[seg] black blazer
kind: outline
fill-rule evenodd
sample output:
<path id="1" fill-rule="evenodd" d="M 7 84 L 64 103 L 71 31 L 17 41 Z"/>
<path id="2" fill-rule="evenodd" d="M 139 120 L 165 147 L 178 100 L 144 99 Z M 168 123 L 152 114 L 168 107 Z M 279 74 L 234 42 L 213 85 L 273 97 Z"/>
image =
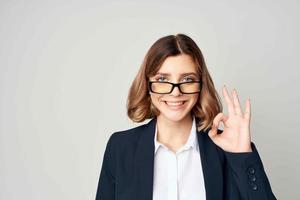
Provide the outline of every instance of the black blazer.
<path id="1" fill-rule="evenodd" d="M 113 133 L 108 140 L 103 158 L 96 196 L 96 200 L 152 200 L 153 189 L 154 157 L 154 138 L 156 122 L 157 118 L 152 118 L 148 123 L 126 130 Z M 276 199 L 272 191 L 260 157 L 253 142 L 251 142 L 252 152 L 236 153 L 226 152 L 219 147 L 212 141 L 208 135 L 208 131 L 197 131 L 197 138 L 199 143 L 200 153 L 199 155 L 201 159 L 207 200 L 274 200 Z M 222 131 L 218 129 L 220 135 Z M 200 119 L 196 118 L 197 122 Z"/>

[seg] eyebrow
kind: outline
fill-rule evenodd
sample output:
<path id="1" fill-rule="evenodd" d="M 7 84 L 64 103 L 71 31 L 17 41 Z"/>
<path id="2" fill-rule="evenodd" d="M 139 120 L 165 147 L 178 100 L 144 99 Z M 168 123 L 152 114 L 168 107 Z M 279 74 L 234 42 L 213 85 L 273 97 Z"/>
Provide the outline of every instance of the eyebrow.
<path id="1" fill-rule="evenodd" d="M 184 73 L 180 74 L 180 77 L 188 75 L 193 75 L 197 77 L 197 74 L 193 72 L 187 72 L 189 73 Z M 158 73 L 155 75 L 162 75 L 169 76 L 172 74 L 166 73 Z"/>

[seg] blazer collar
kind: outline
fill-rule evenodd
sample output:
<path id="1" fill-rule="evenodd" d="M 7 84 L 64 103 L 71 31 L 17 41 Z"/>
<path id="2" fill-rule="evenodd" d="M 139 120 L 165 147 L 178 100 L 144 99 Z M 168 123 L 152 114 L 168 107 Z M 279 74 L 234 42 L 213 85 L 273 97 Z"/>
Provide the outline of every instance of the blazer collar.
<path id="1" fill-rule="evenodd" d="M 157 118 L 156 117 L 151 119 L 148 123 L 143 126 L 143 129 L 138 142 L 135 156 L 134 165 L 135 170 L 134 171 L 134 192 L 136 195 L 136 199 L 152 200 L 153 190 L 154 159 L 154 153 L 155 149 L 154 140 Z M 221 163 L 218 156 L 217 150 L 215 145 L 208 135 L 208 131 L 199 131 L 196 129 L 200 153 L 199 155 L 201 159 L 206 193 L 206 199 L 208 200 L 223 199 L 223 176 Z M 196 117 L 196 124 L 199 119 Z"/>

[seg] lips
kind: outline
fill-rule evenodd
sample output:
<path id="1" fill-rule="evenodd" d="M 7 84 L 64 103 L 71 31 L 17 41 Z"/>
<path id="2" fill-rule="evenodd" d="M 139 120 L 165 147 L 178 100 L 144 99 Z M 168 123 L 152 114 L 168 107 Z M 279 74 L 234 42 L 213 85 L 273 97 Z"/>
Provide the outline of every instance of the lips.
<path id="1" fill-rule="evenodd" d="M 164 101 L 165 104 L 169 109 L 174 110 L 180 110 L 184 108 L 185 106 L 185 102 L 187 101 Z"/>

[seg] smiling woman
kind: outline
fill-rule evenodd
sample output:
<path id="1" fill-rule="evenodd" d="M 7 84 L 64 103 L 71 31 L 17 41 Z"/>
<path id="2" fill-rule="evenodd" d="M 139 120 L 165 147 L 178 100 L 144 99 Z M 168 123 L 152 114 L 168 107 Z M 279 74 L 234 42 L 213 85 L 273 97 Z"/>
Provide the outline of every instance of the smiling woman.
<path id="1" fill-rule="evenodd" d="M 170 56 L 166 58 L 162 65 L 157 73 L 160 75 L 149 76 L 149 83 L 152 83 L 150 89 L 151 102 L 152 102 L 154 107 L 161 113 L 160 117 L 164 116 L 164 117 L 172 120 L 173 121 L 178 121 L 183 120 L 184 117 L 192 119 L 189 113 L 198 101 L 199 97 L 199 93 L 201 88 L 200 81 L 194 82 L 194 79 L 199 80 L 200 75 L 197 75 L 196 66 L 192 59 L 189 55 L 185 54 L 180 54 L 176 56 Z M 155 81 L 157 76 L 159 80 L 163 78 L 167 81 Z M 194 76 L 188 75 L 186 74 L 194 74 Z M 192 81 L 186 81 L 186 79 L 190 79 Z M 161 75 L 164 73 L 165 77 Z M 176 112 L 169 112 L 171 111 L 178 111 Z"/>
<path id="2" fill-rule="evenodd" d="M 129 118 L 136 122 L 141 122 L 145 120 L 159 115 L 160 112 L 165 111 L 159 109 L 159 101 L 179 101 L 182 97 L 177 98 L 177 99 L 171 96 L 163 100 L 163 96 L 151 91 L 149 87 L 149 81 L 158 81 L 178 83 L 185 80 L 199 81 L 200 83 L 191 85 L 195 87 L 195 86 L 199 85 L 201 91 L 201 95 L 198 91 L 193 94 L 185 95 L 183 98 L 189 98 L 189 104 L 184 113 L 181 113 L 182 116 L 191 110 L 191 114 L 203 119 L 197 124 L 198 130 L 207 130 L 212 124 L 213 119 L 218 113 L 222 111 L 222 105 L 219 97 L 216 91 L 211 77 L 208 71 L 201 51 L 194 41 L 184 34 L 177 34 L 176 38 L 171 36 L 167 36 L 159 39 L 151 46 L 145 57 L 138 74 L 136 76 L 130 89 L 128 97 L 127 108 Z M 184 85 L 177 89 L 185 89 Z M 148 95 L 149 91 L 153 93 L 152 96 Z M 153 88 L 157 85 L 151 84 Z M 173 88 L 175 93 L 177 88 Z M 164 86 L 170 88 L 170 85 Z"/>
<path id="3" fill-rule="evenodd" d="M 135 122 L 142 122 L 147 119 L 151 119 L 148 123 L 134 128 L 113 133 L 108 140 L 104 155 L 98 186 L 96 200 L 190 200 L 194 199 L 205 200 L 263 200 L 276 199 L 273 193 L 255 144 L 251 141 L 250 126 L 251 111 L 249 98 L 246 102 L 245 112 L 242 111 L 236 89 L 231 98 L 225 86 L 221 90 L 228 109 L 228 116 L 223 113 L 220 99 L 207 68 L 202 54 L 199 48 L 191 38 L 183 34 L 164 36 L 157 40 L 149 49 L 128 93 L 127 112 L 130 119 Z M 224 130 L 218 129 L 220 123 L 224 123 Z"/>

